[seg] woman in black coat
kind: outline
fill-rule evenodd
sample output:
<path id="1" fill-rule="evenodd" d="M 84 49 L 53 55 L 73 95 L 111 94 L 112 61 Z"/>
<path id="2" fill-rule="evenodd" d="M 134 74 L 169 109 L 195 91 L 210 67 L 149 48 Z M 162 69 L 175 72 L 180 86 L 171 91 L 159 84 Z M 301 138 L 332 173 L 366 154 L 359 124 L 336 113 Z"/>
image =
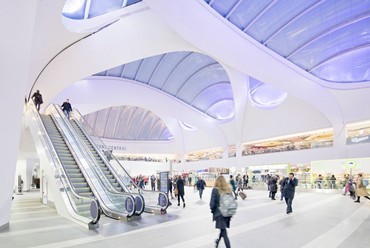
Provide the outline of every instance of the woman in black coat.
<path id="1" fill-rule="evenodd" d="M 182 176 L 178 176 L 177 182 L 176 185 L 178 192 L 178 206 L 180 206 L 180 197 L 181 197 L 183 204 L 184 209 L 185 207 L 185 202 L 184 197 L 185 193 L 184 188 L 184 180 L 180 177 Z"/>
<path id="2" fill-rule="evenodd" d="M 227 233 L 226 228 L 230 228 L 230 221 L 231 217 L 226 217 L 222 216 L 220 210 L 218 209 L 220 200 L 220 194 L 227 193 L 232 193 L 232 191 L 230 185 L 228 184 L 223 176 L 219 176 L 216 180 L 215 185 L 212 191 L 210 203 L 210 208 L 213 215 L 213 221 L 216 221 L 216 228 L 221 230 L 220 231 L 219 237 L 215 242 L 217 248 L 221 238 L 224 238 L 225 245 L 227 248 L 231 248 L 230 243 Z"/>
<path id="3" fill-rule="evenodd" d="M 269 188 L 270 190 L 271 200 L 276 200 L 275 198 L 275 194 L 277 193 L 278 186 L 277 188 L 277 180 L 275 176 L 273 176 L 269 181 Z"/>

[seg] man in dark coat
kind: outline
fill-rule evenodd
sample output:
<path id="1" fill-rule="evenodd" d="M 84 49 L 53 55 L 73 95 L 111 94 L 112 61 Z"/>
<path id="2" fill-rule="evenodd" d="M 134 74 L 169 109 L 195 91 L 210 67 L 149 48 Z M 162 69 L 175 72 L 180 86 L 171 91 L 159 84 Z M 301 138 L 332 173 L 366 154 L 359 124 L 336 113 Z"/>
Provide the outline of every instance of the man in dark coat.
<path id="1" fill-rule="evenodd" d="M 33 94 L 31 98 L 34 100 L 35 105 L 37 109 L 38 112 L 40 110 L 40 106 L 43 102 L 43 99 L 41 94 L 39 90 L 35 90 L 37 91 Z"/>
<path id="2" fill-rule="evenodd" d="M 200 199 L 202 199 L 202 195 L 206 185 L 205 181 L 201 178 L 200 177 L 196 185 L 197 187 L 197 189 L 199 192 Z"/>
<path id="3" fill-rule="evenodd" d="M 283 184 L 284 195 L 287 207 L 286 213 L 289 214 L 293 212 L 292 209 L 292 202 L 294 198 L 295 192 L 295 188 L 298 184 L 298 178 L 297 180 L 294 176 L 294 173 L 290 173 L 288 178 L 286 178 Z"/>
<path id="4" fill-rule="evenodd" d="M 69 101 L 69 99 L 65 99 L 67 100 L 61 105 L 63 111 L 67 117 L 69 120 L 70 118 L 70 112 L 72 111 L 72 107 Z"/>
<path id="5" fill-rule="evenodd" d="M 177 182 L 176 185 L 178 192 L 178 206 L 180 206 L 180 197 L 181 197 L 183 204 L 184 209 L 185 207 L 185 202 L 184 197 L 185 193 L 184 188 L 184 180 L 180 177 L 182 176 L 178 176 Z"/>

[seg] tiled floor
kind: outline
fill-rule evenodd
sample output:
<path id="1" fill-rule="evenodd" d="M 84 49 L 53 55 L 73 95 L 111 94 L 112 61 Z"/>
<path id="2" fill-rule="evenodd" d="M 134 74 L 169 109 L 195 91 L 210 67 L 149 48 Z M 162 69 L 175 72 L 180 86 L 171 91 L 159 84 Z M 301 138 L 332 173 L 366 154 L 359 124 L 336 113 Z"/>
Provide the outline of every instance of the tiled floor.
<path id="1" fill-rule="evenodd" d="M 206 189 L 202 201 L 191 188 L 186 188 L 186 208 L 179 207 L 175 204 L 169 208 L 166 216 L 144 214 L 140 220 L 127 223 L 118 222 L 105 218 L 101 220 L 99 229 L 92 231 L 87 230 L 57 215 L 53 209 L 40 205 L 38 198 L 38 194 L 25 192 L 23 196 L 17 196 L 13 202 L 11 219 L 9 231 L 0 233 L 0 248 L 31 247 L 59 248 L 64 247 L 87 247 L 91 248 L 104 247 L 163 248 L 214 247 L 213 242 L 219 232 L 214 227 L 208 205 L 211 189 Z M 257 191 L 249 190 L 247 201 L 238 200 L 238 211 L 231 223 L 231 227 L 228 231 L 232 248 L 257 247 L 326 247 L 343 247 L 370 248 L 370 201 L 363 198 L 361 204 L 355 203 L 349 197 L 335 194 L 313 193 L 297 193 L 293 205 L 294 214 L 289 215 L 285 214 L 285 203 L 279 200 L 271 201 L 268 197 L 268 191 Z M 219 247 L 225 247 L 222 242 Z"/>

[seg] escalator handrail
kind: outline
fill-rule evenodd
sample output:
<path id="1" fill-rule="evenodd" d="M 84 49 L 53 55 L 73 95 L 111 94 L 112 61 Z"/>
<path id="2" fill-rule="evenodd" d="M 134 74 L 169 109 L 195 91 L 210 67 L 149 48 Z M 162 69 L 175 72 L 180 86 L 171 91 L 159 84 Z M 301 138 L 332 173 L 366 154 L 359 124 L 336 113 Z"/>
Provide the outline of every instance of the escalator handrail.
<path id="1" fill-rule="evenodd" d="M 107 149 L 107 150 L 110 154 L 113 160 L 117 161 L 116 162 L 129 178 L 132 185 L 136 188 L 137 188 L 139 193 L 141 192 L 154 193 L 163 194 L 163 197 L 165 197 L 167 202 L 167 206 L 163 207 L 161 207 L 161 210 L 164 210 L 168 208 L 169 204 L 168 205 L 169 201 L 167 194 L 164 193 L 160 191 L 151 191 L 143 189 L 142 189 L 135 183 L 130 175 L 115 156 Z M 79 111 L 78 109 L 74 108 L 73 111 L 75 115 L 77 112 L 78 118 L 82 119 L 83 120 L 85 125 L 90 129 L 95 138 L 97 138 L 101 144 L 105 144 L 95 132 L 94 130 L 87 122 Z M 94 143 L 88 134 L 87 136 L 90 142 L 94 147 L 96 150 L 100 152 L 100 149 L 97 149 L 95 142 Z M 130 191 L 128 187 L 123 183 L 120 177 L 116 177 L 117 181 L 118 181 L 126 186 L 125 188 Z M 110 165 L 110 163 L 106 163 L 107 166 L 109 165 L 109 170 L 113 171 Z M 85 132 L 84 128 L 81 129 Z M 103 158 L 106 158 L 104 155 Z M 151 206 L 154 207 L 158 207 L 156 206 Z M 106 162 L 106 159 L 104 161 Z"/>
<path id="2" fill-rule="evenodd" d="M 97 190 L 89 175 L 85 169 L 81 164 L 80 158 L 75 152 L 71 145 L 69 140 L 59 125 L 59 123 L 55 123 L 58 129 L 62 135 L 64 139 L 69 145 L 70 151 L 74 154 L 74 158 L 85 178 L 88 180 L 90 188 L 91 188 L 94 194 L 98 199 L 104 213 L 109 217 L 111 217 L 110 214 L 111 213 L 122 217 L 124 213 L 118 212 L 108 207 L 103 199 L 101 198 L 99 190 Z M 60 108 L 60 107 L 54 104 L 50 104 L 57 112 L 59 116 L 62 120 L 64 125 L 66 125 L 66 129 L 70 132 L 70 135 L 74 140 L 83 156 L 86 151 L 89 155 L 90 162 L 91 162 L 95 165 L 96 161 L 91 159 L 92 154 L 91 153 L 86 146 L 84 142 L 77 138 L 75 138 L 79 135 L 73 133 L 71 125 Z M 130 194 L 125 194 L 125 195 L 113 192 L 106 188 L 102 180 L 96 172 L 95 169 L 91 170 L 100 184 L 104 190 L 108 191 L 110 194 L 123 196 L 128 197 L 134 199 L 134 197 Z M 135 209 L 131 213 L 127 212 L 126 207 L 125 209 L 127 216 L 124 217 L 130 217 L 136 213 Z"/>
<path id="3" fill-rule="evenodd" d="M 80 135 L 74 135 L 73 133 L 73 137 L 75 137 L 75 141 L 77 136 L 78 138 L 78 144 L 83 147 L 84 151 L 88 154 L 89 157 L 91 162 L 93 162 L 94 166 L 95 167 L 93 168 L 98 170 L 100 175 L 96 175 L 98 178 L 101 174 L 104 177 L 105 181 L 109 183 L 110 188 L 107 188 L 107 191 L 114 194 L 120 194 L 127 195 L 130 193 L 125 193 L 117 191 L 111 183 L 107 177 L 101 169 L 90 150 L 89 149 L 83 140 L 80 139 L 82 138 L 78 136 Z M 65 125 L 67 125 L 69 130 L 73 130 L 75 131 L 73 127 L 69 121 L 60 113 L 60 106 L 54 104 L 57 111 L 59 111 L 60 116 L 61 114 Z M 103 181 L 103 185 L 105 185 Z"/>
<path id="4" fill-rule="evenodd" d="M 78 199 L 85 199 L 90 201 L 94 201 L 97 205 L 98 203 L 96 198 L 94 197 L 89 197 L 80 195 L 76 192 L 74 188 L 70 183 L 69 179 L 64 167 L 62 164 L 50 138 L 49 135 L 40 135 L 42 136 L 49 151 L 49 153 L 54 153 L 55 156 L 50 156 L 53 162 L 54 167 L 56 167 L 56 170 L 59 175 L 59 177 L 61 177 L 65 176 L 67 180 L 60 180 L 61 183 L 64 190 L 67 192 L 69 188 L 73 195 Z M 48 133 L 42 121 L 39 113 L 36 109 L 35 105 L 33 103 L 29 103 L 33 109 L 30 111 L 33 111 L 37 118 L 36 119 L 37 126 L 40 130 L 41 133 L 48 134 Z M 71 216 L 83 222 L 82 218 L 87 218 L 78 214 L 78 213 L 73 206 L 72 202 L 71 204 L 71 199 L 68 197 L 71 206 L 77 216 Z M 59 173 L 59 169 L 61 170 L 63 174 L 61 176 Z M 96 224 L 93 220 L 89 220 L 94 224 Z M 67 182 L 67 186 L 63 185 Z"/>
<path id="5" fill-rule="evenodd" d="M 125 189 L 125 190 L 129 192 L 129 190 L 127 186 L 120 180 L 119 180 L 116 178 L 120 178 L 119 177 L 114 169 L 113 169 L 108 161 L 108 159 L 102 153 L 100 149 L 97 149 L 96 144 L 92 141 L 90 136 L 86 134 L 86 132 L 81 126 L 79 122 L 75 120 L 77 125 L 78 125 L 81 130 L 85 136 L 89 141 L 99 155 L 101 159 L 102 159 L 104 163 L 109 169 L 111 173 L 112 173 L 117 180 L 121 187 Z"/>
<path id="6" fill-rule="evenodd" d="M 144 211 L 145 207 L 145 201 L 143 197 L 138 193 L 130 192 L 130 191 L 126 185 L 122 182 L 120 178 L 117 174 L 115 170 L 111 167 L 111 165 L 100 149 L 97 149 L 96 144 L 92 141 L 90 136 L 88 135 L 84 129 L 76 119 L 74 119 L 75 123 L 81 131 L 85 137 L 90 143 L 98 154 L 99 156 L 117 181 L 120 186 L 125 190 L 125 192 L 121 192 L 117 190 L 116 189 L 113 185 L 111 185 L 114 192 L 118 194 L 130 194 L 136 197 L 134 198 L 139 197 L 142 202 L 141 207 L 141 209 L 135 209 L 137 210 L 136 215 L 140 215 Z M 107 180 L 107 182 L 111 184 L 111 183 L 104 173 L 102 171 L 99 165 L 95 166 L 103 175 Z M 96 163 L 95 158 L 92 154 L 91 154 L 92 158 Z"/>
<path id="7" fill-rule="evenodd" d="M 111 155 L 112 159 L 116 161 L 117 163 L 125 173 L 127 177 L 131 180 L 130 181 L 134 187 L 140 189 L 140 187 L 135 183 L 130 175 L 126 170 L 121 164 L 115 156 L 107 149 L 107 152 Z M 84 122 L 89 128 L 92 132 L 93 133 L 95 138 L 97 138 L 100 142 L 100 143 L 104 144 L 104 143 L 98 135 L 97 136 L 94 130 L 84 119 L 82 115 L 79 111 L 79 110 L 75 108 L 74 107 L 73 112 L 78 114 L 79 118 L 81 118 Z M 91 139 L 89 139 L 90 141 L 93 145 L 96 150 L 101 150 L 97 148 L 94 141 L 93 143 Z M 125 188 L 128 189 L 127 185 Z M 111 170 L 111 167 L 110 168 Z"/>

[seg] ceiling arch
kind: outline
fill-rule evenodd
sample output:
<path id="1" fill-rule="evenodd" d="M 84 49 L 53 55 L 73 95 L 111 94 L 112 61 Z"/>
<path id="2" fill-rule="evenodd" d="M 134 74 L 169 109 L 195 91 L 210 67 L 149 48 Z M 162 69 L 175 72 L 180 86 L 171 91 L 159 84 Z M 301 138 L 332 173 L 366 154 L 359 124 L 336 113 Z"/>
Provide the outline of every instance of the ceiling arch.
<path id="1" fill-rule="evenodd" d="M 207 55 L 195 52 L 181 51 L 162 54 L 138 60 L 103 71 L 94 75 L 94 77 L 115 77 L 127 79 L 153 87 L 185 103 L 217 120 L 229 120 L 233 118 L 234 114 L 234 103 L 230 80 L 222 65 Z"/>
<path id="2" fill-rule="evenodd" d="M 84 116 L 84 117 L 87 122 L 94 130 L 97 135 L 101 138 L 120 140 L 141 141 L 168 141 L 173 139 L 173 136 L 164 123 L 159 117 L 149 110 L 135 106 L 114 106 L 90 113 Z"/>

